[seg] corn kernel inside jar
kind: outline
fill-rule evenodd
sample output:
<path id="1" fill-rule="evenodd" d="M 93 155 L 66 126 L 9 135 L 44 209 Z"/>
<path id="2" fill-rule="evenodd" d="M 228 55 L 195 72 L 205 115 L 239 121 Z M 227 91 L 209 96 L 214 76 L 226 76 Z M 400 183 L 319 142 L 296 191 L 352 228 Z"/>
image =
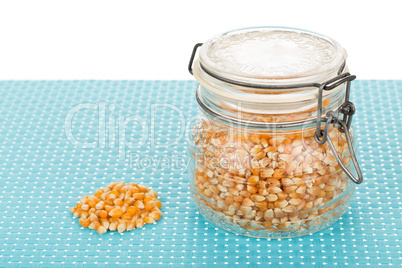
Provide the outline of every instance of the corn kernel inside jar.
<path id="1" fill-rule="evenodd" d="M 349 98 L 349 85 L 346 81 L 345 51 L 332 39 L 301 30 L 264 27 L 236 30 L 211 39 L 202 45 L 199 59 L 194 64 L 194 74 L 200 84 L 197 88 L 196 96 L 202 113 L 192 130 L 192 141 L 188 149 L 194 161 L 190 188 L 193 199 L 199 211 L 214 224 L 229 231 L 248 236 L 274 238 L 292 237 L 308 234 L 322 229 L 334 223 L 347 209 L 354 191 L 354 185 L 349 178 L 352 165 L 354 138 L 351 127 L 346 129 L 347 116 L 338 118 L 337 114 Z M 318 94 L 316 86 L 334 76 L 340 81 Z"/>
<path id="2" fill-rule="evenodd" d="M 349 195 L 336 200 L 350 185 L 349 179 L 341 173 L 331 150 L 327 144 L 321 146 L 316 143 L 313 136 L 315 129 L 304 130 L 303 132 L 273 133 L 261 133 L 242 131 L 229 134 L 221 124 L 210 125 L 205 120 L 195 132 L 196 148 L 194 154 L 196 161 L 194 178 L 192 190 L 198 201 L 213 211 L 226 216 L 231 223 L 237 224 L 246 230 L 260 230 L 268 229 L 274 232 L 289 227 L 296 232 L 315 224 L 315 216 L 324 214 L 339 206 Z M 329 133 L 335 140 L 337 150 L 345 164 L 351 162 L 345 138 L 335 129 Z M 338 201 L 327 206 L 333 200 Z"/>

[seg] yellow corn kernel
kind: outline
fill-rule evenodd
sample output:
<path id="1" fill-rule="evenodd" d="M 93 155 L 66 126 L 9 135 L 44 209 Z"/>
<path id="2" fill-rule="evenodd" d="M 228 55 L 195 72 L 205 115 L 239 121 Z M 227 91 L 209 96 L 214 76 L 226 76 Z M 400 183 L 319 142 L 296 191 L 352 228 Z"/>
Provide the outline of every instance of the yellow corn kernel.
<path id="1" fill-rule="evenodd" d="M 234 197 L 234 201 L 238 202 L 242 202 L 244 200 L 244 196 L 240 195 Z M 159 205 L 157 203 L 161 201 L 158 201 L 157 200 L 156 205 Z"/>
<path id="2" fill-rule="evenodd" d="M 234 197 L 232 196 L 226 196 L 225 201 L 224 199 L 225 204 L 229 206 L 230 205 L 234 202 Z M 150 210 L 152 211 L 156 206 L 155 206 Z"/>
<path id="3" fill-rule="evenodd" d="M 150 189 L 146 186 L 142 185 L 138 185 L 138 190 L 139 188 L 140 192 L 148 192 L 149 190 Z"/>
<path id="4" fill-rule="evenodd" d="M 323 189 L 323 190 L 327 192 L 330 191 L 334 191 L 335 189 L 336 188 L 332 185 L 325 185 Z"/>
<path id="5" fill-rule="evenodd" d="M 79 222 L 83 227 L 88 227 L 91 223 L 91 221 L 89 219 L 85 218 L 81 218 L 80 217 Z"/>
<path id="6" fill-rule="evenodd" d="M 157 199 L 158 197 L 157 193 L 153 190 L 151 190 L 148 192 L 148 196 L 150 196 L 152 198 Z"/>
<path id="7" fill-rule="evenodd" d="M 97 203 L 101 201 L 98 197 L 94 196 L 89 196 L 89 200 L 92 200 L 96 202 L 94 203 Z"/>
<path id="8" fill-rule="evenodd" d="M 92 208 L 94 208 L 96 205 L 97 204 L 95 200 L 89 199 L 91 200 L 88 200 L 87 204 Z"/>
<path id="9" fill-rule="evenodd" d="M 144 212 L 146 211 L 142 212 L 143 213 L 139 216 L 144 219 L 146 217 L 151 213 L 149 212 Z"/>
<path id="10" fill-rule="evenodd" d="M 155 205 L 154 207 L 151 211 L 151 212 L 155 212 L 156 211 L 161 213 L 162 215 L 162 213 L 159 208 L 158 209 Z"/>
<path id="11" fill-rule="evenodd" d="M 319 197 L 317 198 L 324 197 L 326 196 L 326 192 L 323 190 L 322 190 L 318 193 L 317 197 Z"/>
<path id="12" fill-rule="evenodd" d="M 252 194 L 254 194 L 258 192 L 258 188 L 250 185 L 247 185 L 247 191 Z"/>
<path id="13" fill-rule="evenodd" d="M 127 213 L 131 215 L 135 215 L 137 210 L 134 206 L 130 206 L 127 210 Z"/>
<path id="14" fill-rule="evenodd" d="M 134 206 L 138 209 L 144 209 L 145 207 L 143 203 L 141 201 L 137 200 L 134 204 Z"/>
<path id="15" fill-rule="evenodd" d="M 149 215 L 149 217 L 151 217 L 156 221 L 160 220 L 162 213 L 159 211 L 153 211 L 155 212 L 151 212 Z"/>
<path id="16" fill-rule="evenodd" d="M 100 223 L 98 222 L 91 222 L 89 226 L 87 227 L 94 230 L 96 230 L 100 225 Z"/>
<path id="17" fill-rule="evenodd" d="M 112 189 L 113 189 L 116 184 L 117 186 L 117 182 L 113 182 L 111 183 L 106 187 Z"/>
<path id="18" fill-rule="evenodd" d="M 119 191 L 121 193 L 122 193 L 126 194 L 127 190 L 128 192 L 129 186 L 126 185 L 122 187 Z"/>
<path id="19" fill-rule="evenodd" d="M 113 190 L 117 191 L 121 191 L 119 190 L 126 184 L 124 183 L 126 182 L 122 181 L 118 183 L 113 187 Z"/>
<path id="20" fill-rule="evenodd" d="M 159 201 L 155 201 L 155 205 L 160 209 L 162 207 L 162 203 Z"/>
<path id="21" fill-rule="evenodd" d="M 112 209 L 109 213 L 110 216 L 113 217 L 121 217 L 123 214 L 123 210 L 119 208 L 114 208 L 116 209 Z"/>
<path id="22" fill-rule="evenodd" d="M 101 200 L 105 200 L 107 195 L 107 194 L 105 191 L 100 197 Z"/>
<path id="23" fill-rule="evenodd" d="M 105 205 L 112 206 L 114 206 L 113 200 L 115 199 L 107 199 L 105 200 L 104 201 Z"/>
<path id="24" fill-rule="evenodd" d="M 312 186 L 311 188 L 307 190 L 308 193 L 312 195 L 317 195 L 319 194 L 321 190 L 319 186 Z"/>
<path id="25" fill-rule="evenodd" d="M 111 190 L 109 194 L 115 195 L 116 197 L 120 195 L 120 193 L 116 190 L 112 190 L 112 192 Z"/>
<path id="26" fill-rule="evenodd" d="M 101 235 L 107 232 L 107 230 L 104 226 L 100 226 L 97 228 L 97 232 Z"/>
<path id="27" fill-rule="evenodd" d="M 265 196 L 263 196 L 259 194 L 254 194 L 251 196 L 251 200 L 255 202 L 260 202 L 265 200 Z"/>
<path id="28" fill-rule="evenodd" d="M 128 213 L 124 213 L 121 217 L 121 219 L 127 220 L 131 220 L 133 215 L 132 215 Z"/>
<path id="29" fill-rule="evenodd" d="M 295 206 L 291 205 L 288 206 L 282 209 L 283 211 L 289 213 L 293 213 L 297 211 L 297 208 Z"/>
<path id="30" fill-rule="evenodd" d="M 118 230 L 117 229 L 118 222 L 116 221 L 112 222 L 109 224 L 109 230 L 114 231 Z"/>
<path id="31" fill-rule="evenodd" d="M 104 192 L 102 189 L 97 189 L 99 190 L 96 190 L 94 195 L 98 198 L 100 199 L 102 195 Z"/>
<path id="32" fill-rule="evenodd" d="M 245 198 L 243 201 L 243 205 L 249 207 L 253 206 L 256 204 L 249 198 Z"/>
<path id="33" fill-rule="evenodd" d="M 153 200 L 153 198 L 149 196 L 145 196 L 147 197 L 144 197 L 143 203 L 145 204 L 146 203 Z"/>
<path id="34" fill-rule="evenodd" d="M 98 217 L 94 214 L 90 214 L 89 219 L 91 222 L 99 221 Z"/>
<path id="35" fill-rule="evenodd" d="M 144 224 L 143 219 L 139 218 L 141 219 L 137 219 L 136 222 L 136 228 L 142 228 Z"/>
<path id="36" fill-rule="evenodd" d="M 88 215 L 93 214 L 91 213 L 95 214 L 96 213 L 96 209 L 95 208 L 91 208 L 88 212 Z"/>
<path id="37" fill-rule="evenodd" d="M 108 205 L 105 206 L 105 211 L 108 213 L 115 207 Z"/>
<path id="38" fill-rule="evenodd" d="M 283 169 L 279 168 L 277 170 L 276 168 L 273 174 L 273 177 L 276 178 L 282 178 L 285 171 Z"/>
<path id="39" fill-rule="evenodd" d="M 118 222 L 119 220 L 119 218 L 116 218 L 110 217 L 109 220 L 110 223 L 114 222 Z"/>
<path id="40" fill-rule="evenodd" d="M 136 193 L 132 195 L 133 198 L 137 200 L 143 200 L 145 196 L 145 194 L 143 193 Z"/>
<path id="41" fill-rule="evenodd" d="M 132 197 L 128 197 L 127 199 L 126 197 L 124 202 L 129 205 L 132 205 L 135 201 L 136 200 Z"/>
<path id="42" fill-rule="evenodd" d="M 104 209 L 105 205 L 105 202 L 103 201 L 98 202 L 95 206 L 95 207 L 97 210 L 101 210 Z"/>
<path id="43" fill-rule="evenodd" d="M 107 214 L 106 210 L 103 210 L 99 211 L 99 217 L 103 219 L 106 219 L 107 218 Z"/>
<path id="44" fill-rule="evenodd" d="M 138 209 L 137 208 L 136 214 L 133 216 L 141 216 L 143 212 L 142 210 Z"/>
<path id="45" fill-rule="evenodd" d="M 131 195 L 132 195 L 136 193 L 140 193 L 140 191 L 137 187 L 133 187 L 130 189 Z"/>
<path id="46" fill-rule="evenodd" d="M 139 217 L 138 215 L 134 215 L 131 221 L 135 223 L 136 221 Z"/>
<path id="47" fill-rule="evenodd" d="M 115 205 L 119 206 L 123 206 L 124 202 L 119 198 L 117 198 L 113 201 Z"/>
<path id="48" fill-rule="evenodd" d="M 80 217 L 83 218 L 88 218 L 88 214 L 89 216 L 88 211 L 81 211 Z"/>
<path id="49" fill-rule="evenodd" d="M 106 196 L 106 200 L 113 200 L 118 197 L 114 194 L 110 194 L 110 193 Z"/>
<path id="50" fill-rule="evenodd" d="M 284 186 L 283 189 L 285 192 L 289 194 L 295 192 L 298 187 L 299 186 L 295 186 L 295 185 L 293 186 Z"/>
<path id="51" fill-rule="evenodd" d="M 288 194 L 282 191 L 283 192 L 278 193 L 277 195 L 279 199 L 287 199 L 288 195 Z"/>
<path id="52" fill-rule="evenodd" d="M 100 221 L 101 225 L 107 229 L 108 229 L 110 224 L 108 220 L 108 219 L 101 218 Z"/>
<path id="53" fill-rule="evenodd" d="M 124 202 L 125 201 L 129 198 L 131 197 L 131 193 L 129 189 L 128 189 L 125 194 L 124 198 Z"/>
<path id="54" fill-rule="evenodd" d="M 278 208 L 284 208 L 288 205 L 288 201 L 284 200 L 279 200 L 275 202 L 275 206 Z"/>
<path id="55" fill-rule="evenodd" d="M 126 230 L 129 231 L 133 230 L 135 227 L 135 222 L 131 221 L 128 223 L 127 222 L 127 226 Z"/>
<path id="56" fill-rule="evenodd" d="M 122 208 L 124 214 L 125 212 L 126 214 L 128 207 L 129 209 L 129 205 L 125 203 L 121 208 Z"/>
<path id="57" fill-rule="evenodd" d="M 82 209 L 81 211 L 81 208 L 77 208 L 75 212 L 74 213 L 74 217 L 80 217 Z"/>
<path id="58" fill-rule="evenodd" d="M 83 196 L 81 199 L 81 204 L 87 204 L 89 200 L 89 196 Z"/>
<path id="59" fill-rule="evenodd" d="M 149 217 L 145 217 L 144 219 L 144 223 L 148 224 L 155 223 L 155 220 L 151 217 L 147 216 Z"/>
<path id="60" fill-rule="evenodd" d="M 120 233 L 124 232 L 125 231 L 127 227 L 125 222 L 123 221 L 119 223 L 117 227 L 117 231 Z"/>
<path id="61" fill-rule="evenodd" d="M 145 211 L 151 211 L 155 205 L 155 202 L 154 201 L 150 201 L 146 203 L 145 203 L 144 207 Z"/>
<path id="62" fill-rule="evenodd" d="M 258 183 L 259 179 L 259 177 L 254 175 L 255 176 L 250 176 L 247 181 L 249 182 L 247 183 L 254 184 Z"/>

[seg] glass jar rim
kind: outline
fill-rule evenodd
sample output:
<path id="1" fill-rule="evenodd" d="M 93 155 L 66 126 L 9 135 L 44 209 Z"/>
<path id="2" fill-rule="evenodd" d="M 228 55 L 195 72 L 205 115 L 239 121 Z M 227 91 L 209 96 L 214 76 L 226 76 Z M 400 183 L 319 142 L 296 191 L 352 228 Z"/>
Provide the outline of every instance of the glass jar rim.
<path id="1" fill-rule="evenodd" d="M 335 76 L 346 62 L 347 54 L 340 44 L 331 38 L 324 35 L 305 30 L 295 28 L 262 26 L 262 27 L 245 28 L 226 32 L 210 39 L 201 46 L 199 57 L 199 66 L 212 77 L 220 77 L 224 80 L 255 85 L 284 85 L 306 83 L 321 83 Z"/>

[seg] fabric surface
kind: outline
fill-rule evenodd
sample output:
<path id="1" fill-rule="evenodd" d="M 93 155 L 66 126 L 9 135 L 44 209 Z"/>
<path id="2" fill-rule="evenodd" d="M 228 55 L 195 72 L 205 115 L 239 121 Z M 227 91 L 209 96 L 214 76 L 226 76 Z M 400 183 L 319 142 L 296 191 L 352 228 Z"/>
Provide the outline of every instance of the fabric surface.
<path id="1" fill-rule="evenodd" d="M 191 264 L 200 266 L 230 264 L 249 265 L 266 264 L 333 266 L 337 264 L 351 267 L 389 265 L 402 266 L 401 165 L 402 151 L 401 147 L 402 81 L 359 81 L 353 82 L 351 99 L 358 109 L 353 122 L 357 135 L 358 157 L 365 181 L 357 187 L 350 209 L 340 220 L 330 227 L 312 235 L 290 239 L 270 240 L 242 237 L 219 229 L 204 219 L 197 211 L 190 197 L 188 188 L 189 174 L 185 166 L 188 158 L 184 132 L 186 127 L 178 118 L 185 118 L 187 122 L 198 113 L 194 93 L 196 81 L 0 81 L 0 115 L 0 266 L 26 266 L 74 265 L 141 264 L 149 266 Z M 69 211 L 83 195 L 88 195 L 111 182 L 121 180 L 144 183 L 157 191 L 163 204 L 162 210 L 164 214 L 159 222 L 126 233 L 109 232 L 101 236 L 95 231 L 82 227 Z M 178 163 L 166 163 L 175 158 Z"/>

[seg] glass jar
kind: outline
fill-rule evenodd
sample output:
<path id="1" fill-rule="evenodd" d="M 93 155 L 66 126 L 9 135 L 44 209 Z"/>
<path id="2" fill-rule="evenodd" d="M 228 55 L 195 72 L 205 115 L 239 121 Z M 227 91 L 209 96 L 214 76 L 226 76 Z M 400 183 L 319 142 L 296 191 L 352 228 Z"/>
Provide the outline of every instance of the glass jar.
<path id="1" fill-rule="evenodd" d="M 197 121 L 192 127 L 189 151 L 193 161 L 191 173 L 190 189 L 192 197 L 199 211 L 210 221 L 219 227 L 238 234 L 255 237 L 278 238 L 301 236 L 320 230 L 336 222 L 346 211 L 350 203 L 355 187 L 354 183 L 361 183 L 362 176 L 355 157 L 355 138 L 351 124 L 354 106 L 349 100 L 350 83 L 356 77 L 349 74 L 346 64 L 346 52 L 337 42 L 328 37 L 300 29 L 272 27 L 260 27 L 236 30 L 222 34 L 195 46 L 190 60 L 189 69 L 199 83 L 195 93 L 201 112 Z M 198 48 L 200 48 L 199 59 L 193 61 Z"/>

